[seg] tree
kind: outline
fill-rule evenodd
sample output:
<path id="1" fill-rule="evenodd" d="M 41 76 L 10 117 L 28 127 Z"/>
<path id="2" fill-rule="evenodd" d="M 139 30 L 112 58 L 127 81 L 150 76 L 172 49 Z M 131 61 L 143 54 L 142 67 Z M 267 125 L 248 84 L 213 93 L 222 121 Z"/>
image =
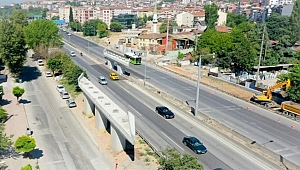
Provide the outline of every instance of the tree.
<path id="1" fill-rule="evenodd" d="M 110 25 L 110 29 L 115 32 L 119 32 L 123 29 L 123 25 L 119 23 L 115 22 L 112 22 Z"/>
<path id="2" fill-rule="evenodd" d="M 16 86 L 14 87 L 12 92 L 15 97 L 17 97 L 17 102 L 19 102 L 19 97 L 20 97 L 25 93 L 25 89 L 23 88 L 18 87 L 20 86 Z"/>
<path id="3" fill-rule="evenodd" d="M 11 23 L 7 18 L 3 18 L 0 24 L 0 50 L 1 58 L 8 67 L 13 74 L 17 74 L 23 69 L 23 65 L 25 64 L 27 56 L 27 51 L 25 39 L 21 25 L 17 24 L 13 25 L 12 21 Z"/>
<path id="4" fill-rule="evenodd" d="M 148 22 L 149 21 L 152 21 L 153 19 L 153 15 L 151 15 L 147 17 Z"/>
<path id="5" fill-rule="evenodd" d="M 168 22 L 165 20 L 162 24 L 159 29 L 160 33 L 166 33 L 167 31 L 167 24 Z M 175 22 L 171 22 L 173 21 L 169 22 L 169 32 L 171 35 L 173 32 L 173 26 L 177 26 L 179 25 Z"/>
<path id="6" fill-rule="evenodd" d="M 15 10 L 14 12 L 13 10 L 13 14 L 12 19 L 13 25 L 20 25 L 22 28 L 28 25 L 28 20 L 26 16 L 26 13 L 24 11 L 20 10 Z"/>
<path id="7" fill-rule="evenodd" d="M 99 22 L 101 23 L 98 23 L 98 27 L 97 27 L 98 29 L 97 33 L 98 31 L 98 35 L 100 38 L 107 37 L 109 35 L 108 28 L 107 24 L 103 22 Z"/>
<path id="8" fill-rule="evenodd" d="M 232 28 L 237 26 L 243 23 L 247 23 L 248 21 L 247 17 L 244 15 L 232 13 L 228 13 L 227 16 L 226 22 L 226 26 L 230 27 Z"/>
<path id="9" fill-rule="evenodd" d="M 80 23 L 77 21 L 73 22 L 72 23 L 71 21 L 70 26 L 73 31 L 80 32 L 83 30 L 81 23 Z"/>
<path id="10" fill-rule="evenodd" d="M 208 30 L 209 29 L 215 29 L 215 27 L 218 17 L 218 7 L 217 5 L 213 3 L 214 4 L 209 5 L 205 5 L 204 7 L 205 11 L 205 22 Z"/>
<path id="11" fill-rule="evenodd" d="M 97 29 L 98 31 L 98 35 L 99 33 L 99 24 L 102 26 L 100 26 L 101 28 L 100 29 L 101 33 L 105 33 L 107 30 L 107 34 L 108 36 L 107 26 L 104 22 L 98 19 L 94 19 L 96 20 L 91 20 L 84 22 L 83 27 L 83 35 L 86 36 L 93 36 L 97 35 Z M 102 24 L 103 23 L 105 24 Z"/>
<path id="12" fill-rule="evenodd" d="M 290 73 L 286 74 L 281 74 L 279 77 L 281 81 L 285 81 L 290 78 L 291 84 L 290 88 L 287 89 L 288 98 L 289 97 L 292 101 L 300 103 L 300 65 L 296 65 L 290 69 Z"/>
<path id="13" fill-rule="evenodd" d="M 60 30 L 59 29 L 56 24 L 52 21 L 50 20 L 39 19 L 32 21 L 28 26 L 24 27 L 25 41 L 26 39 L 27 44 L 30 49 L 34 49 L 39 46 L 41 45 L 46 47 L 47 48 L 51 46 L 59 46 L 59 48 L 62 44 L 62 35 L 56 33 Z"/>
<path id="14" fill-rule="evenodd" d="M 144 23 L 147 23 L 148 19 L 147 15 L 145 14 L 144 13 L 143 19 Z"/>
<path id="15" fill-rule="evenodd" d="M 0 106 L 0 123 L 4 122 L 7 118 L 7 111 Z"/>
<path id="16" fill-rule="evenodd" d="M 188 169 L 199 170 L 203 170 L 203 166 L 199 164 L 198 165 L 197 158 L 187 154 L 180 154 L 175 148 L 171 148 L 167 147 L 164 151 L 161 152 L 162 156 L 163 157 L 160 157 L 158 161 L 160 166 L 159 169 L 164 170 L 177 170 Z"/>
<path id="17" fill-rule="evenodd" d="M 26 166 L 21 168 L 21 170 L 32 170 L 32 166 L 30 164 L 26 165 Z"/>
<path id="18" fill-rule="evenodd" d="M 295 42 L 297 42 L 300 38 L 300 0 L 296 0 L 294 3 L 293 10 L 291 15 L 289 19 L 291 35 L 290 37 L 291 37 L 290 41 L 294 46 Z"/>
<path id="19" fill-rule="evenodd" d="M 42 14 L 43 18 L 46 18 L 47 12 L 50 10 L 47 8 L 43 8 L 42 10 Z"/>
<path id="20" fill-rule="evenodd" d="M 0 156 L 3 152 L 4 151 L 6 150 L 13 144 L 12 139 L 13 135 L 7 136 L 4 132 L 4 124 L 0 124 Z"/>
<path id="21" fill-rule="evenodd" d="M 59 20 L 61 18 L 58 16 L 54 16 L 50 19 L 53 20 Z"/>
<path id="22" fill-rule="evenodd" d="M 25 135 L 21 136 L 15 141 L 14 146 L 17 152 L 25 152 L 23 153 L 27 154 L 33 150 L 35 149 L 36 145 L 35 139 L 29 136 Z"/>
<path id="23" fill-rule="evenodd" d="M 47 64 L 49 68 L 50 68 L 53 73 L 53 75 L 55 71 L 61 68 L 61 61 L 57 58 L 53 58 L 49 60 L 48 60 Z"/>
<path id="24" fill-rule="evenodd" d="M 72 7 L 70 7 L 69 19 L 69 23 L 70 23 L 74 22 L 73 13 Z"/>

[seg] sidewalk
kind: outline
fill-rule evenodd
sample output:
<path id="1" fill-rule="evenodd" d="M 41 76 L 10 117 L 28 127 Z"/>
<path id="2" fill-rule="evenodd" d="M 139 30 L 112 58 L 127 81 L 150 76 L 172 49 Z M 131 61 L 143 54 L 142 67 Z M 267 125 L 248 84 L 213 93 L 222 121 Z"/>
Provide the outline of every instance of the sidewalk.
<path id="1" fill-rule="evenodd" d="M 14 135 L 12 139 L 14 143 L 15 142 L 17 138 L 23 135 L 25 135 L 26 128 L 28 127 L 28 123 L 26 113 L 24 109 L 24 106 L 21 101 L 19 105 L 17 105 L 17 101 L 16 97 L 12 94 L 12 91 L 13 87 L 18 86 L 23 88 L 22 84 L 20 83 L 15 83 L 14 81 L 14 77 L 13 79 L 9 73 L 7 81 L 1 84 L 2 85 L 4 90 L 4 94 L 2 103 L 2 107 L 7 111 L 8 115 L 8 116 L 13 115 L 5 124 L 5 130 L 4 132 L 8 135 L 14 134 L 12 135 Z M 6 161 L 5 167 L 6 166 L 5 170 L 18 170 L 27 165 L 27 164 L 31 164 L 33 168 L 34 168 L 36 164 L 35 160 L 32 160 L 28 158 L 23 158 L 23 155 L 16 152 L 15 152 L 13 148 L 8 152 L 0 157 L 1 161 Z"/>

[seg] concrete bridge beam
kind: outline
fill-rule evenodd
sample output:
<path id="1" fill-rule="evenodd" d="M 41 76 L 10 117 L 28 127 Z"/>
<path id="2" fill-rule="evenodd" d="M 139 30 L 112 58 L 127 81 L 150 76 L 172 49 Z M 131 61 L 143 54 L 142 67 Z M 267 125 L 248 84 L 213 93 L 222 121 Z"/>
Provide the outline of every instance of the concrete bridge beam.
<path id="1" fill-rule="evenodd" d="M 111 128 L 111 146 L 113 150 L 117 152 L 122 151 L 125 149 L 126 145 L 126 140 L 119 131 L 115 127 L 111 125 L 110 130 Z"/>
<path id="2" fill-rule="evenodd" d="M 95 109 L 95 116 L 96 120 L 95 125 L 96 123 L 96 128 L 99 130 L 106 130 L 107 124 L 107 118 L 103 115 L 105 114 L 102 114 L 100 109 L 96 108 Z"/>
<path id="3" fill-rule="evenodd" d="M 87 115 L 94 114 L 95 112 L 95 104 L 87 97 L 86 96 L 84 93 L 84 113 Z"/>

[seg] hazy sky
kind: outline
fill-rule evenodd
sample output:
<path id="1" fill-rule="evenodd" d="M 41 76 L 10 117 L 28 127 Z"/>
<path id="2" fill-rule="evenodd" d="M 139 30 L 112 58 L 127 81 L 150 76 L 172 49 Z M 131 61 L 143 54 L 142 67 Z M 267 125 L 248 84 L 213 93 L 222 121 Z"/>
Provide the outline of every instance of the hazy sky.
<path id="1" fill-rule="evenodd" d="M 6 5 L 10 5 L 12 3 L 19 3 L 29 1 L 36 1 L 34 0 L 0 0 L 0 6 Z"/>

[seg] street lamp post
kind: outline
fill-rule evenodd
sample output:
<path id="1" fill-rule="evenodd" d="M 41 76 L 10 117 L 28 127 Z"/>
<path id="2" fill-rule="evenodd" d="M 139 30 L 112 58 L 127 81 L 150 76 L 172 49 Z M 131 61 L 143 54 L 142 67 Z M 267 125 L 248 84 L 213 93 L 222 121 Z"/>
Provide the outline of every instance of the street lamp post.
<path id="1" fill-rule="evenodd" d="M 93 33 L 95 33 L 95 27 L 93 26 L 89 27 L 83 27 L 83 29 L 89 28 L 93 28 L 94 32 Z M 90 53 L 89 46 L 89 40 L 87 38 L 88 46 L 88 53 Z M 95 34 L 93 34 L 93 35 L 94 35 Z"/>
<path id="2" fill-rule="evenodd" d="M 210 54 L 200 55 L 198 65 L 198 72 L 197 87 L 196 100 L 196 104 L 194 114 L 194 116 L 197 116 L 198 111 L 199 99 L 199 93 L 200 85 L 201 73 L 200 75 L 201 71 L 201 62 L 202 56 L 210 56 L 212 55 L 214 58 L 215 53 L 211 54 Z"/>
<path id="3" fill-rule="evenodd" d="M 145 65 L 144 74 L 144 87 L 146 84 L 146 68 L 147 70 L 146 62 L 148 51 L 149 50 L 146 50 L 145 55 L 145 62 L 144 67 Z"/>

